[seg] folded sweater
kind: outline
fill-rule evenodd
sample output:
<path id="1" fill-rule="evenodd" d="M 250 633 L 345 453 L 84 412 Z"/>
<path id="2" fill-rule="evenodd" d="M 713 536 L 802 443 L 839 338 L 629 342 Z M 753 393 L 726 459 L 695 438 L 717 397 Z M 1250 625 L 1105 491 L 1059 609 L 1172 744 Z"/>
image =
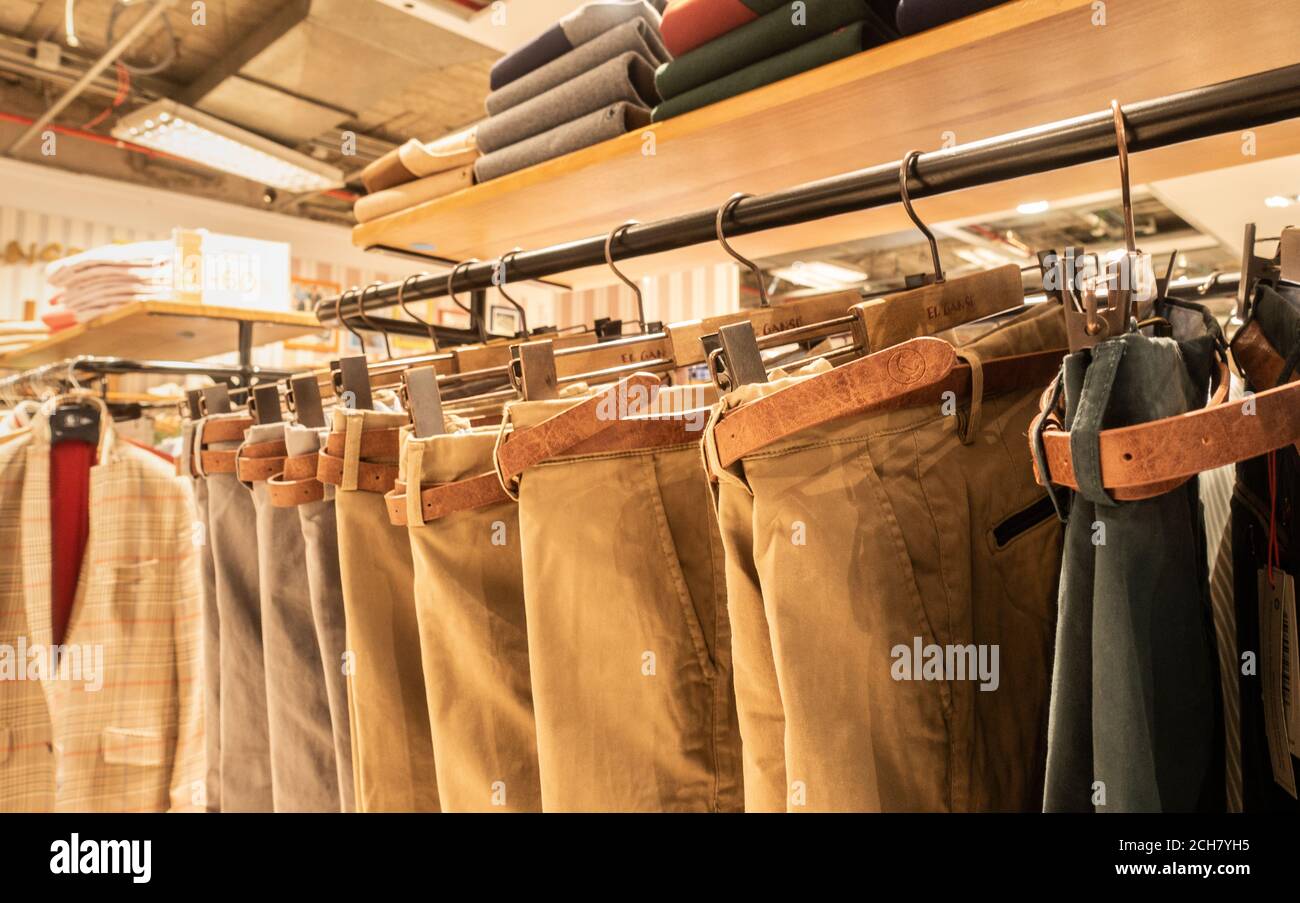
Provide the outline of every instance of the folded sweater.
<path id="1" fill-rule="evenodd" d="M 852 55 L 887 41 L 890 36 L 880 33 L 865 21 L 859 21 L 800 46 L 683 93 L 660 104 L 653 112 L 653 121 L 658 122 L 784 79 Z"/>
<path id="2" fill-rule="evenodd" d="M 674 58 L 682 55 L 783 6 L 785 0 L 672 0 L 664 12 L 661 31 L 665 45 Z"/>
<path id="3" fill-rule="evenodd" d="M 660 66 L 656 74 L 656 87 L 665 101 L 687 91 L 804 44 L 853 22 L 868 19 L 879 34 L 892 34 L 894 27 L 892 21 L 885 23 L 877 18 L 866 0 L 807 0 L 797 3 L 792 0 L 772 11 Z"/>
<path id="4" fill-rule="evenodd" d="M 476 142 L 476 127 L 471 127 L 427 143 L 413 139 L 385 154 L 365 167 L 360 176 L 368 192 L 376 192 L 442 172 L 453 170 L 472 164 L 479 154 Z"/>
<path id="5" fill-rule="evenodd" d="M 359 223 L 364 223 L 458 191 L 473 184 L 473 165 L 465 165 L 458 168 L 442 172 L 369 194 L 357 200 L 354 205 L 354 215 Z"/>
<path id="6" fill-rule="evenodd" d="M 483 182 L 526 168 L 620 135 L 649 124 L 650 113 L 639 106 L 625 102 L 620 102 L 495 152 L 483 156 L 475 163 L 475 174 L 478 181 Z"/>
<path id="7" fill-rule="evenodd" d="M 579 76 L 480 124 L 478 134 L 479 145 L 484 153 L 491 153 L 618 102 L 625 101 L 649 110 L 659 99 L 654 87 L 654 69 L 647 61 L 631 50 Z"/>
<path id="8" fill-rule="evenodd" d="M 623 23 L 640 17 L 657 31 L 659 27 L 661 4 L 647 0 L 599 0 L 587 4 L 567 15 L 527 43 L 499 59 L 491 69 L 489 83 L 491 90 L 497 90 Z"/>
<path id="9" fill-rule="evenodd" d="M 654 67 L 667 62 L 670 58 L 657 31 L 643 19 L 638 18 L 621 24 L 488 95 L 485 106 L 489 115 L 496 116 L 581 75 L 609 60 L 630 51 L 638 54 Z"/>

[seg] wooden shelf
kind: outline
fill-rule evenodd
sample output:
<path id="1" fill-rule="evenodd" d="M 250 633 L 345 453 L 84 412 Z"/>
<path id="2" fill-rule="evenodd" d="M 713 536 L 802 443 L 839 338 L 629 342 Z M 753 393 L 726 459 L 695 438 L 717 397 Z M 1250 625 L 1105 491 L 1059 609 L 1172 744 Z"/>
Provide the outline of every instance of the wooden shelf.
<path id="1" fill-rule="evenodd" d="M 54 334 L 48 339 L 23 350 L 0 356 L 0 368 L 24 369 L 81 355 L 110 356 L 138 359 L 191 361 L 237 351 L 238 323 L 254 323 L 253 339 L 256 345 L 271 344 L 322 330 L 314 314 L 299 312 L 254 310 L 207 305 L 150 301 L 130 304 Z"/>
<path id="2" fill-rule="evenodd" d="M 910 149 L 933 150 L 949 136 L 964 143 L 1105 109 L 1113 96 L 1126 104 L 1295 63 L 1299 59 L 1300 5 L 1264 0 L 1107 0 L 1104 24 L 1095 24 L 1092 0 L 1017 0 L 986 12 L 849 58 L 653 126 L 656 153 L 644 156 L 642 133 L 627 135 L 354 228 L 353 244 L 371 249 L 384 246 L 454 260 L 491 259 L 517 246 L 533 248 L 600 235 L 629 218 L 645 221 L 715 207 L 735 192 L 763 193 L 901 158 Z M 1118 188 L 1117 170 L 1112 160 L 925 199 L 917 208 L 931 222 L 1006 211 L 1027 200 L 1056 200 Z M 1300 152 L 1300 120 L 1256 130 L 1256 157 L 1244 157 L 1240 135 L 1227 135 L 1132 156 L 1132 180 L 1143 183 Z M 744 237 L 736 244 L 744 254 L 761 257 L 911 228 L 902 210 L 888 207 Z M 640 259 L 628 267 L 634 276 L 728 259 L 719 248 L 703 246 Z M 605 268 L 590 268 L 557 278 L 576 287 L 613 283 Z"/>

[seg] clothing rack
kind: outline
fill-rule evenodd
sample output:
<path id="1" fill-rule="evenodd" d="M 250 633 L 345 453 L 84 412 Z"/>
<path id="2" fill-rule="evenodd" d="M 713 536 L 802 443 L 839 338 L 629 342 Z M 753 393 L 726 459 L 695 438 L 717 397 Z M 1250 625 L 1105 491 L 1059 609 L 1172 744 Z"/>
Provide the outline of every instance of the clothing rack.
<path id="1" fill-rule="evenodd" d="M 610 243 L 610 259 L 622 260 L 671 251 L 716 240 L 722 226 L 728 238 L 901 202 L 898 160 L 730 203 L 728 214 L 719 220 L 717 208 L 621 228 Z M 1112 158 L 1117 152 L 1113 113 L 1110 109 L 916 156 L 907 192 L 914 199 Z M 1300 117 L 1300 63 L 1121 107 L 1133 153 Z M 323 325 L 361 325 L 358 315 L 395 304 L 401 287 L 404 301 L 423 300 L 448 295 L 446 275 L 426 275 L 367 288 L 362 299 L 356 291 L 322 301 L 316 310 Z M 510 254 L 506 281 L 536 280 L 576 269 L 606 264 L 606 236 L 601 236 Z M 456 292 L 484 290 L 501 282 L 499 260 L 461 265 L 454 273 Z M 420 324 L 392 321 L 391 333 L 425 335 Z"/>
<path id="2" fill-rule="evenodd" d="M 236 387 L 246 384 L 287 378 L 293 374 L 289 371 L 273 370 L 247 365 L 229 366 L 173 361 L 150 360 L 140 361 L 115 357 L 80 356 L 43 365 L 0 379 L 0 393 L 17 393 L 23 388 L 57 381 L 66 386 L 76 386 L 78 373 L 94 377 L 135 374 L 178 376 L 199 375 Z"/>

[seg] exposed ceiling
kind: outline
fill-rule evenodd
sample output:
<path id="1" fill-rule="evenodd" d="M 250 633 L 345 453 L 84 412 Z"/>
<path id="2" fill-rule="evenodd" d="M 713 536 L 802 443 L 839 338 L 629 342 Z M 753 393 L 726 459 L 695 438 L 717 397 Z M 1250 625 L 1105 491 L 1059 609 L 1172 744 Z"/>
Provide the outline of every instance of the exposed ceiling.
<path id="1" fill-rule="evenodd" d="M 482 118 L 490 67 L 500 55 L 580 4 L 575 0 L 408 0 L 208 0 L 201 6 L 177 1 L 123 54 L 122 65 L 112 65 L 54 120 L 67 140 L 52 158 L 42 154 L 34 142 L 15 155 L 35 162 L 343 223 L 352 220 L 347 190 L 300 197 L 276 197 L 260 185 L 199 166 L 125 147 L 109 138 L 117 118 L 161 97 L 177 100 L 355 175 L 366 163 L 410 137 L 431 140 Z M 110 46 L 110 36 L 118 38 L 146 13 L 147 0 L 73 0 L 71 26 L 66 15 L 69 0 L 3 0 L 0 4 L 0 151 L 8 147 L 26 125 L 49 108 Z M 355 153 L 345 153 L 344 132 L 356 135 Z"/>

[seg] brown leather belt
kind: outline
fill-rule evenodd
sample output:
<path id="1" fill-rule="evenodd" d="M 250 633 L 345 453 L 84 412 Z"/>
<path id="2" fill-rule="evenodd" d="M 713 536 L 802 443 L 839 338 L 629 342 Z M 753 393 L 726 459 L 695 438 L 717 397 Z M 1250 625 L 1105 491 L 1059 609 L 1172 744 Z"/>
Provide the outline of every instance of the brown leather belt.
<path id="1" fill-rule="evenodd" d="M 1177 487 L 1199 473 L 1257 456 L 1265 451 L 1294 443 L 1300 435 L 1300 382 L 1291 382 L 1239 401 L 1225 402 L 1228 386 L 1227 368 L 1223 365 L 1218 388 L 1207 407 L 1183 414 L 1140 424 L 1100 431 L 1098 439 L 1103 487 L 1117 500 L 1128 501 L 1154 497 Z M 1043 430 L 1043 448 L 1052 483 L 1078 490 L 1072 465 L 1070 433 L 1061 429 L 1060 411 L 1041 410 L 1034 427 L 1045 417 L 1048 426 Z M 1044 479 L 1036 470 L 1036 477 L 1041 485 Z"/>
<path id="2" fill-rule="evenodd" d="M 315 479 L 318 465 L 318 453 L 308 453 L 300 455 L 286 457 L 283 475 L 283 480 L 292 481 L 308 479 Z"/>
<path id="3" fill-rule="evenodd" d="M 236 449 L 224 450 L 210 450 L 204 449 L 199 451 L 199 457 L 203 472 L 207 474 L 236 473 L 236 460 L 238 452 Z"/>
<path id="4" fill-rule="evenodd" d="M 204 420 L 201 438 L 204 445 L 197 450 L 197 457 L 204 474 L 236 473 L 238 449 L 216 450 L 205 447 L 210 443 L 241 441 L 247 429 L 253 425 L 252 418 L 234 418 Z"/>
<path id="5" fill-rule="evenodd" d="M 497 452 L 499 470 L 507 480 L 517 476 L 529 467 L 569 451 L 623 421 L 601 415 L 609 405 L 627 399 L 629 390 L 647 393 L 643 396 L 648 400 L 660 384 L 659 378 L 653 374 L 635 373 L 616 384 L 530 428 L 514 431 L 501 444 Z M 625 403 L 615 409 L 621 411 L 627 409 Z"/>
<path id="6" fill-rule="evenodd" d="M 673 416 L 603 421 L 598 433 L 564 448 L 561 435 L 578 436 L 590 427 L 574 428 L 573 417 L 557 427 L 552 423 L 565 415 L 566 411 L 535 426 L 511 435 L 502 445 L 502 452 L 518 437 L 551 425 L 551 433 L 527 446 L 532 449 L 547 448 L 552 450 L 552 456 L 598 455 L 612 452 L 648 450 L 697 443 L 701 437 L 701 430 L 685 417 Z M 474 509 L 512 499 L 504 490 L 497 473 L 489 473 L 459 481 L 436 485 L 420 490 L 423 518 L 426 522 L 459 511 Z M 398 526 L 407 524 L 406 485 L 400 482 L 385 496 L 391 522 Z M 595 408 L 586 408 L 587 412 L 594 414 Z"/>
<path id="7" fill-rule="evenodd" d="M 400 451 L 400 428 L 385 428 L 365 431 L 361 434 L 358 454 L 362 458 L 396 458 Z M 346 442 L 346 432 L 331 432 L 326 438 L 325 451 L 334 456 L 339 457 L 343 456 Z"/>
<path id="8" fill-rule="evenodd" d="M 359 461 L 357 465 L 357 490 L 383 494 L 391 490 L 396 482 L 399 470 L 397 464 L 382 464 Z M 344 459 L 322 450 L 318 456 L 316 479 L 323 483 L 339 486 L 343 484 Z"/>
<path id="9" fill-rule="evenodd" d="M 720 464 L 724 467 L 803 430 L 843 418 L 903 409 L 931 402 L 938 404 L 944 391 L 953 391 L 958 398 L 970 394 L 972 368 L 958 361 L 959 352 L 943 340 L 928 337 L 915 339 L 792 384 L 758 400 L 733 409 L 721 417 L 713 430 Z M 984 395 L 991 395 L 1024 387 L 1049 383 L 1059 369 L 1065 348 L 987 360 L 982 366 Z"/>
<path id="10" fill-rule="evenodd" d="M 510 500 L 503 488 L 496 473 L 490 472 L 463 480 L 435 485 L 421 490 L 420 494 L 424 520 L 430 521 L 455 512 L 475 509 Z M 407 526 L 407 500 L 405 483 L 397 482 L 393 491 L 384 495 L 391 523 L 398 526 Z"/>
<path id="11" fill-rule="evenodd" d="M 274 507 L 294 507 L 323 500 L 324 496 L 324 485 L 315 478 L 318 464 L 317 454 L 309 453 L 302 455 L 287 457 L 284 461 L 283 473 L 274 476 L 268 480 L 269 499 Z"/>
<path id="12" fill-rule="evenodd" d="M 246 430 L 254 424 L 252 418 L 234 418 L 230 419 L 208 419 L 204 421 L 201 438 L 204 444 L 215 442 L 243 440 Z"/>
<path id="13" fill-rule="evenodd" d="M 266 442 L 245 444 L 239 449 L 236 464 L 236 472 L 239 480 L 246 482 L 264 482 L 283 471 L 287 453 L 285 442 L 280 439 Z"/>

